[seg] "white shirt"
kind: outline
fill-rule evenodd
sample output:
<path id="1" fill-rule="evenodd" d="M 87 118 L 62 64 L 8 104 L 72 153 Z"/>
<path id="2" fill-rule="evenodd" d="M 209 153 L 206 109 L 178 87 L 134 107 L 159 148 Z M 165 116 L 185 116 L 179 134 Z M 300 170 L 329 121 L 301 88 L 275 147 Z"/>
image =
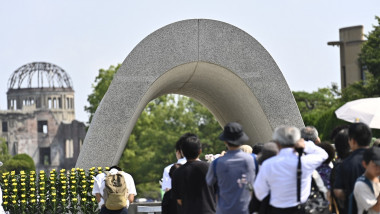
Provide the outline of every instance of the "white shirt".
<path id="1" fill-rule="evenodd" d="M 94 186 L 92 191 L 92 195 L 96 196 L 96 193 L 100 193 L 102 197 L 100 202 L 99 203 L 100 208 L 104 203 L 103 195 L 105 186 L 105 173 L 101 173 L 94 177 Z M 137 195 L 136 189 L 135 186 L 134 181 L 131 175 L 125 172 L 120 172 L 123 174 L 126 184 L 128 192 L 128 196 L 131 195 Z M 127 209 L 129 206 L 129 200 L 127 200 Z"/>
<path id="2" fill-rule="evenodd" d="M 380 188 L 380 183 L 374 183 L 371 181 L 374 190 L 373 194 L 372 191 L 369 186 L 366 183 L 359 181 L 355 183 L 354 190 L 354 195 L 356 202 L 358 210 L 358 213 L 363 213 L 364 210 L 368 210 L 368 214 L 379 214 L 380 212 L 377 212 L 371 209 L 377 202 L 377 197 L 379 196 Z"/>
<path id="3" fill-rule="evenodd" d="M 168 166 L 164 168 L 162 181 L 162 185 L 161 189 L 165 191 L 167 189 L 171 189 L 171 179 L 169 175 L 170 168 L 174 165 L 172 164 L 168 165 Z M 187 161 L 185 157 L 184 158 L 178 159 L 177 163 L 179 163 L 183 165 L 183 163 L 184 165 Z"/>
<path id="4" fill-rule="evenodd" d="M 298 155 L 294 150 L 294 148 L 284 148 L 280 150 L 279 154 L 265 161 L 260 168 L 254 184 L 254 191 L 256 196 L 259 200 L 263 200 L 270 192 L 270 204 L 275 207 L 280 208 L 284 208 L 293 207 L 298 205 L 297 198 L 297 173 Z M 301 157 L 302 168 L 301 187 L 301 203 L 305 202 L 310 194 L 311 182 L 311 176 L 313 172 L 322 162 L 328 158 L 328 154 L 321 148 L 317 146 L 311 141 L 305 141 L 305 147 L 304 152 L 307 154 Z"/>

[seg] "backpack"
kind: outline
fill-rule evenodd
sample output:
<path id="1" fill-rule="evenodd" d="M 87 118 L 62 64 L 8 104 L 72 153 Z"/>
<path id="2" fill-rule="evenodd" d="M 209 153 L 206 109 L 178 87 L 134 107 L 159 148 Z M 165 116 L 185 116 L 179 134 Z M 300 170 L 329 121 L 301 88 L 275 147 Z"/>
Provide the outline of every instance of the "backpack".
<path id="1" fill-rule="evenodd" d="M 119 210 L 127 206 L 127 202 L 128 190 L 126 186 L 126 182 L 124 177 L 121 172 L 117 172 L 116 174 L 112 175 L 111 173 L 107 172 L 106 172 L 104 193 L 103 196 L 105 203 L 106 208 L 110 210 Z"/>
<path id="2" fill-rule="evenodd" d="M 356 202 L 353 191 L 349 196 L 348 213 L 349 214 L 356 214 L 357 212 L 357 206 Z M 369 186 L 373 194 L 374 192 L 374 190 L 371 181 L 363 175 L 358 178 L 357 178 L 356 182 L 363 182 Z M 363 214 L 367 214 L 369 212 L 367 211 L 363 211 Z"/>

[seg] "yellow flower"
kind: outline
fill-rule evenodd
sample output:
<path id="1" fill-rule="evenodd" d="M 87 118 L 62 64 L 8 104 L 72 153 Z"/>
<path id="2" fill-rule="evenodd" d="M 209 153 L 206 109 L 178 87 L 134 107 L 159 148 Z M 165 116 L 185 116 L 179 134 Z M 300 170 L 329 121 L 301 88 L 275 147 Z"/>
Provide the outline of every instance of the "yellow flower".
<path id="1" fill-rule="evenodd" d="M 21 194 L 21 197 L 24 198 L 27 196 L 25 194 Z"/>
<path id="2" fill-rule="evenodd" d="M 94 180 L 90 180 L 90 183 L 94 183 Z"/>
<path id="3" fill-rule="evenodd" d="M 109 167 L 105 167 L 106 171 L 109 171 Z"/>
<path id="4" fill-rule="evenodd" d="M 43 199 L 40 200 L 41 203 L 45 203 L 46 201 Z"/>
<path id="5" fill-rule="evenodd" d="M 57 189 L 53 186 L 53 187 L 50 188 L 53 190 Z"/>
<path id="6" fill-rule="evenodd" d="M 23 178 L 19 180 L 22 182 L 25 182 L 25 178 Z"/>
<path id="7" fill-rule="evenodd" d="M 17 192 L 18 190 L 17 189 L 13 189 L 13 192 Z"/>
<path id="8" fill-rule="evenodd" d="M 16 200 L 12 200 L 12 203 L 15 204 L 18 202 Z"/>
<path id="9" fill-rule="evenodd" d="M 54 192 L 50 194 L 53 196 L 56 196 L 56 193 Z"/>
<path id="10" fill-rule="evenodd" d="M 32 177 L 30 179 L 31 182 L 34 182 L 35 179 Z"/>
<path id="11" fill-rule="evenodd" d="M 4 179 L 4 183 L 7 183 L 9 181 L 6 179 Z"/>
<path id="12" fill-rule="evenodd" d="M 86 185 L 82 185 L 82 188 L 85 189 L 86 187 Z"/>
<path id="13" fill-rule="evenodd" d="M 4 201 L 3 204 L 6 205 L 9 203 L 6 201 Z"/>
<path id="14" fill-rule="evenodd" d="M 77 202 L 77 198 L 72 198 L 73 203 L 74 202 Z"/>
<path id="15" fill-rule="evenodd" d="M 74 184 L 77 182 L 74 180 L 70 181 Z"/>
<path id="16" fill-rule="evenodd" d="M 21 175 L 25 174 L 25 171 L 23 170 L 21 171 L 20 172 Z"/>
<path id="17" fill-rule="evenodd" d="M 34 194 L 30 194 L 30 197 L 33 198 L 36 196 Z"/>
<path id="18" fill-rule="evenodd" d="M 16 198 L 16 195 L 14 195 L 10 196 L 14 199 Z"/>
<path id="19" fill-rule="evenodd" d="M 44 170 L 40 170 L 40 175 L 45 173 L 45 171 Z"/>
<path id="20" fill-rule="evenodd" d="M 8 183 L 4 183 L 5 187 L 6 186 L 10 185 Z"/>
<path id="21" fill-rule="evenodd" d="M 40 187 L 40 190 L 43 191 L 46 189 L 44 187 Z"/>
<path id="22" fill-rule="evenodd" d="M 35 199 L 31 199 L 31 203 L 35 203 L 37 201 Z"/>
<path id="23" fill-rule="evenodd" d="M 90 188 L 93 189 L 93 185 L 91 185 Z"/>
<path id="24" fill-rule="evenodd" d="M 10 181 L 15 182 L 16 182 L 16 179 L 13 179 Z"/>
<path id="25" fill-rule="evenodd" d="M 52 199 L 52 202 L 55 203 L 56 201 L 56 199 Z"/>
<path id="26" fill-rule="evenodd" d="M 11 175 L 15 175 L 15 171 L 11 171 Z"/>
<path id="27" fill-rule="evenodd" d="M 86 198 L 84 198 L 80 199 L 84 202 L 86 201 Z"/>
<path id="28" fill-rule="evenodd" d="M 24 181 L 22 184 L 21 182 L 21 186 L 25 186 L 25 185 Z"/>
<path id="29" fill-rule="evenodd" d="M 63 203 L 66 202 L 66 199 L 61 199 L 61 200 Z"/>
<path id="30" fill-rule="evenodd" d="M 3 192 L 7 193 L 9 191 L 6 189 L 4 189 Z"/>
<path id="31" fill-rule="evenodd" d="M 66 189 L 66 186 L 62 186 L 62 189 Z"/>
<path id="32" fill-rule="evenodd" d="M 97 167 L 97 168 L 99 171 L 102 170 L 102 167 Z"/>
<path id="33" fill-rule="evenodd" d="M 40 193 L 40 196 L 43 197 L 46 195 L 44 193 Z"/>
<path id="34" fill-rule="evenodd" d="M 24 200 L 22 200 L 21 203 L 25 204 L 27 202 Z"/>
<path id="35" fill-rule="evenodd" d="M 72 168 L 71 171 L 74 172 L 75 170 L 75 168 Z"/>
<path id="36" fill-rule="evenodd" d="M 91 199 L 92 202 L 95 202 L 96 199 L 93 197 Z"/>
<path id="37" fill-rule="evenodd" d="M 33 175 L 35 174 L 35 171 L 30 171 L 30 174 Z"/>
<path id="38" fill-rule="evenodd" d="M 66 181 L 65 180 L 61 180 L 61 184 L 66 184 Z"/>
<path id="39" fill-rule="evenodd" d="M 35 190 L 35 188 L 31 188 L 30 190 L 34 192 Z"/>
<path id="40" fill-rule="evenodd" d="M 12 183 L 12 186 L 17 186 L 17 183 Z"/>
<path id="41" fill-rule="evenodd" d="M 67 194 L 65 192 L 61 192 L 61 195 L 64 196 Z"/>

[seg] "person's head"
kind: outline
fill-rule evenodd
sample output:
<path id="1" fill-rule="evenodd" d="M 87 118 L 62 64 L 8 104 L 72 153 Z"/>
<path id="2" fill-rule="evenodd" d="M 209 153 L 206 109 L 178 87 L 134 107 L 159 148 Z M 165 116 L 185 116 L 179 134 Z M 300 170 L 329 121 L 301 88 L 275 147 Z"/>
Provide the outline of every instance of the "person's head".
<path id="1" fill-rule="evenodd" d="M 322 163 L 327 164 L 328 164 L 334 159 L 335 155 L 335 150 L 333 146 L 329 143 L 325 142 L 323 142 L 316 145 L 318 146 L 325 150 L 328 155 L 328 158 Z"/>
<path id="2" fill-rule="evenodd" d="M 113 166 L 112 166 L 108 169 L 110 170 L 115 169 L 119 171 L 121 171 L 123 170 L 119 167 L 115 165 Z"/>
<path id="3" fill-rule="evenodd" d="M 173 164 L 169 171 L 169 175 L 171 179 L 172 177 L 172 176 L 175 170 L 179 168 L 179 167 L 183 165 L 179 163 L 174 163 L 176 164 Z"/>
<path id="4" fill-rule="evenodd" d="M 363 166 L 366 170 L 365 174 L 370 176 L 372 178 L 378 176 L 380 176 L 380 148 L 378 147 L 372 147 L 370 148 L 365 150 L 363 154 L 363 160 L 362 162 Z"/>
<path id="5" fill-rule="evenodd" d="M 192 137 L 187 137 L 182 144 L 182 151 L 187 160 L 193 160 L 198 158 L 201 152 L 201 144 L 199 139 L 195 136 L 190 136 Z"/>
<path id="6" fill-rule="evenodd" d="M 252 147 L 249 145 L 245 145 L 247 144 L 240 146 L 240 149 L 244 152 L 250 154 L 252 154 Z"/>
<path id="7" fill-rule="evenodd" d="M 376 147 L 380 147 L 380 138 L 378 138 L 373 141 L 373 145 L 371 146 Z"/>
<path id="8" fill-rule="evenodd" d="M 302 138 L 306 141 L 311 141 L 317 144 L 318 143 L 320 143 L 320 138 L 319 140 L 318 132 L 316 128 L 312 126 L 307 126 L 301 129 L 301 138 Z"/>
<path id="9" fill-rule="evenodd" d="M 338 132 L 335 135 L 333 139 L 334 139 L 334 143 L 338 158 L 342 159 L 342 160 L 349 156 L 350 152 L 350 147 L 348 141 L 348 128 L 343 128 L 345 129 L 342 129 Z"/>
<path id="10" fill-rule="evenodd" d="M 176 152 L 176 156 L 178 160 L 179 159 L 183 158 L 182 147 L 183 142 L 189 137 L 196 137 L 197 139 L 197 135 L 196 135 L 192 133 L 186 133 L 182 135 L 178 140 L 175 145 Z"/>
<path id="11" fill-rule="evenodd" d="M 273 141 L 278 144 L 281 148 L 292 147 L 294 147 L 297 141 L 300 140 L 301 136 L 300 131 L 299 129 L 293 126 L 281 126 L 276 128 L 273 134 Z"/>
<path id="12" fill-rule="evenodd" d="M 269 142 L 264 144 L 261 151 L 258 155 L 257 158 L 258 162 L 260 165 L 266 160 L 272 157 L 277 155 L 279 151 L 279 149 L 275 142 Z"/>
<path id="13" fill-rule="evenodd" d="M 356 148 L 365 147 L 369 146 L 372 138 L 372 133 L 370 129 L 366 124 L 362 123 L 354 123 L 350 125 L 348 131 L 349 140 L 349 144 L 351 148 L 351 150 L 355 150 Z"/>
<path id="14" fill-rule="evenodd" d="M 262 143 L 256 143 L 252 148 L 252 153 L 256 154 L 256 155 L 260 153 L 262 150 L 264 144 Z"/>
<path id="15" fill-rule="evenodd" d="M 220 134 L 219 139 L 225 142 L 226 142 L 227 146 L 229 149 L 233 148 L 237 148 L 241 146 L 243 143 L 248 141 L 249 139 L 248 137 L 243 130 L 242 126 L 239 123 L 235 122 L 231 122 L 227 124 L 226 125 L 222 133 Z"/>

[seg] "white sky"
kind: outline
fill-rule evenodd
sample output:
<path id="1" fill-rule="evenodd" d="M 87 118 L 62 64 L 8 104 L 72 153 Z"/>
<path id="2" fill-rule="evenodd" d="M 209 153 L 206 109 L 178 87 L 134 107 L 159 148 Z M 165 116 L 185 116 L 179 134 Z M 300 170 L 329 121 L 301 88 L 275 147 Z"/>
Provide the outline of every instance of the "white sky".
<path id="1" fill-rule="evenodd" d="M 5 111 L 8 79 L 15 70 L 25 64 L 37 61 L 50 62 L 63 68 L 72 78 L 75 92 L 76 114 L 78 120 L 87 122 L 88 115 L 83 109 L 87 102 L 87 97 L 92 91 L 92 86 L 99 69 L 122 63 L 133 48 L 150 33 L 168 24 L 185 19 L 204 18 L 217 20 L 229 23 L 247 32 L 261 43 L 270 53 L 283 73 L 292 91 L 312 91 L 328 86 L 333 82 L 340 84 L 339 67 L 339 48 L 327 46 L 327 41 L 335 41 L 339 39 L 339 28 L 358 25 L 363 25 L 366 34 L 372 30 L 372 25 L 376 24 L 375 15 L 380 16 L 380 0 L 334 0 L 316 0 L 312 1 L 302 0 L 249 0 L 245 1 L 239 0 L 230 1 L 218 0 L 193 0 L 189 1 L 173 0 L 148 1 L 144 0 L 135 1 L 119 0 L 104 1 L 94 0 L 0 0 L 0 109 Z"/>

